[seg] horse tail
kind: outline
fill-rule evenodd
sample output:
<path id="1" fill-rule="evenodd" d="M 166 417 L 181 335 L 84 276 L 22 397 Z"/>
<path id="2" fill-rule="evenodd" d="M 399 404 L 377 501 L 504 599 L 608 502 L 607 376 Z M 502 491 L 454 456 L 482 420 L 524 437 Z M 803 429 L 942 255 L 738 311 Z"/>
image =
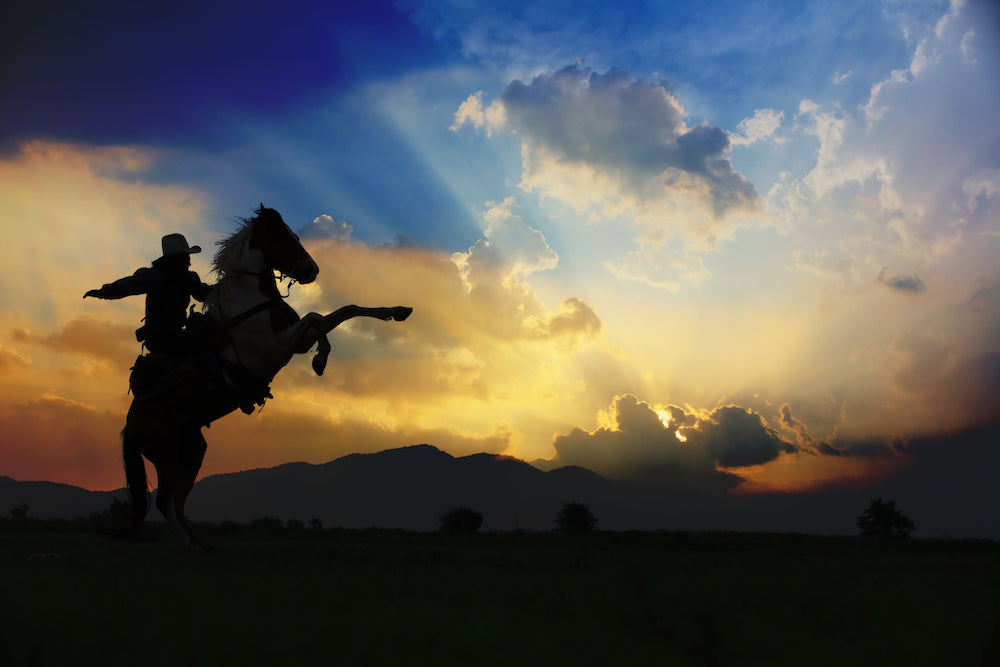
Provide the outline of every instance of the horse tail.
<path id="1" fill-rule="evenodd" d="M 131 521 L 124 533 L 130 533 L 138 529 L 143 522 L 149 507 L 149 494 L 147 478 L 144 461 L 138 449 L 128 436 L 128 428 L 122 430 L 122 453 L 123 465 L 126 477 L 126 484 L 132 506 L 132 516 Z"/>

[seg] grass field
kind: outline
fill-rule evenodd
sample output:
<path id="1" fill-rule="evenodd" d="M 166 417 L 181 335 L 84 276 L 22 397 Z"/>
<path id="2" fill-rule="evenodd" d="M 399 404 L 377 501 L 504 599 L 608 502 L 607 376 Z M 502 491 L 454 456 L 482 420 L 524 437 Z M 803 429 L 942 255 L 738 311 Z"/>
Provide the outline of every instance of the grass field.
<path id="1" fill-rule="evenodd" d="M 147 526 L 149 540 L 121 541 L 91 532 L 81 523 L 29 521 L 0 523 L 0 664 L 285 665 L 468 665 L 639 664 L 654 661 L 664 665 L 1000 665 L 1000 543 L 913 542 L 877 543 L 853 539 L 741 533 L 599 533 L 575 539 L 539 534 L 456 536 L 376 530 L 296 530 L 200 525 L 202 536 L 219 550 L 204 555 L 185 552 L 164 525 Z"/>

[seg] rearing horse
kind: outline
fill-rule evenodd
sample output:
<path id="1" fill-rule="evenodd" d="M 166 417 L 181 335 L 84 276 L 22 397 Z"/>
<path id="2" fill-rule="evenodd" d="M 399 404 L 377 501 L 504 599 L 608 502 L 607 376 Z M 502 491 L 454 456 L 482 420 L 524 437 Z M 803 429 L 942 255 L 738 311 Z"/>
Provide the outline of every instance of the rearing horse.
<path id="1" fill-rule="evenodd" d="M 319 347 L 312 364 L 316 373 L 322 375 L 330 348 L 326 335 L 343 321 L 360 316 L 402 321 L 413 311 L 407 307 L 368 308 L 350 305 L 326 315 L 311 312 L 301 318 L 278 292 L 275 271 L 295 282 L 309 283 L 315 280 L 320 269 L 276 210 L 260 206 L 253 218 L 243 220 L 242 228 L 220 243 L 213 264 L 220 279 L 206 301 L 206 313 L 216 331 L 221 331 L 225 342 L 220 352 L 224 365 L 233 369 L 239 388 L 216 386 L 195 371 L 167 390 L 148 397 L 133 398 L 123 432 L 123 460 L 133 513 L 128 532 L 134 532 L 143 523 L 148 509 L 148 493 L 144 457 L 154 464 L 158 477 L 156 506 L 169 522 L 174 521 L 187 537 L 187 547 L 205 548 L 184 516 L 184 505 L 199 472 L 207 446 L 201 428 L 243 406 L 245 410 L 255 402 L 262 402 L 272 378 L 298 353 L 304 353 L 317 343 Z"/>

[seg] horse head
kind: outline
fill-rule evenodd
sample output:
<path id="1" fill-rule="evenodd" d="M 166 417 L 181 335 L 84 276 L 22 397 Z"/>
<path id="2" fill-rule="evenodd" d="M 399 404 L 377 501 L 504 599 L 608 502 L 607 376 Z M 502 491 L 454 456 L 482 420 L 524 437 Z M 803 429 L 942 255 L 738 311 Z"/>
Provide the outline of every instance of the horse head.
<path id="1" fill-rule="evenodd" d="M 305 284 L 313 282 L 317 278 L 319 267 L 302 245 L 299 238 L 288 226 L 276 210 L 264 207 L 261 203 L 253 220 L 253 231 L 249 241 L 249 246 L 262 252 L 269 266 L 298 282 Z"/>

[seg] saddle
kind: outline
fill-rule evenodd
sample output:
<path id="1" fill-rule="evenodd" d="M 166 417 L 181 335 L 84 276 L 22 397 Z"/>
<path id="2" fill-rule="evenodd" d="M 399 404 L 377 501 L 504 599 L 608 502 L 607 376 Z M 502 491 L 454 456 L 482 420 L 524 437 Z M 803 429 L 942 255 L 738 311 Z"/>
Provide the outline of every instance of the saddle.
<path id="1" fill-rule="evenodd" d="M 149 352 L 138 356 L 131 370 L 129 380 L 130 389 L 136 401 L 144 401 L 157 397 L 184 382 L 196 378 L 200 380 L 211 393 L 224 393 L 236 401 L 245 414 L 252 414 L 256 407 L 262 407 L 267 398 L 273 398 L 268 383 L 252 375 L 240 364 L 227 364 L 219 355 L 219 351 L 225 344 L 227 338 L 219 327 L 212 325 L 207 317 L 199 313 L 192 313 L 185 327 L 195 343 L 193 351 L 182 353 Z"/>
<path id="2" fill-rule="evenodd" d="M 130 370 L 129 383 L 130 390 L 137 401 L 144 401 L 160 395 L 188 379 L 197 375 L 193 362 L 189 357 L 182 355 L 151 352 L 137 356 L 135 363 Z"/>

